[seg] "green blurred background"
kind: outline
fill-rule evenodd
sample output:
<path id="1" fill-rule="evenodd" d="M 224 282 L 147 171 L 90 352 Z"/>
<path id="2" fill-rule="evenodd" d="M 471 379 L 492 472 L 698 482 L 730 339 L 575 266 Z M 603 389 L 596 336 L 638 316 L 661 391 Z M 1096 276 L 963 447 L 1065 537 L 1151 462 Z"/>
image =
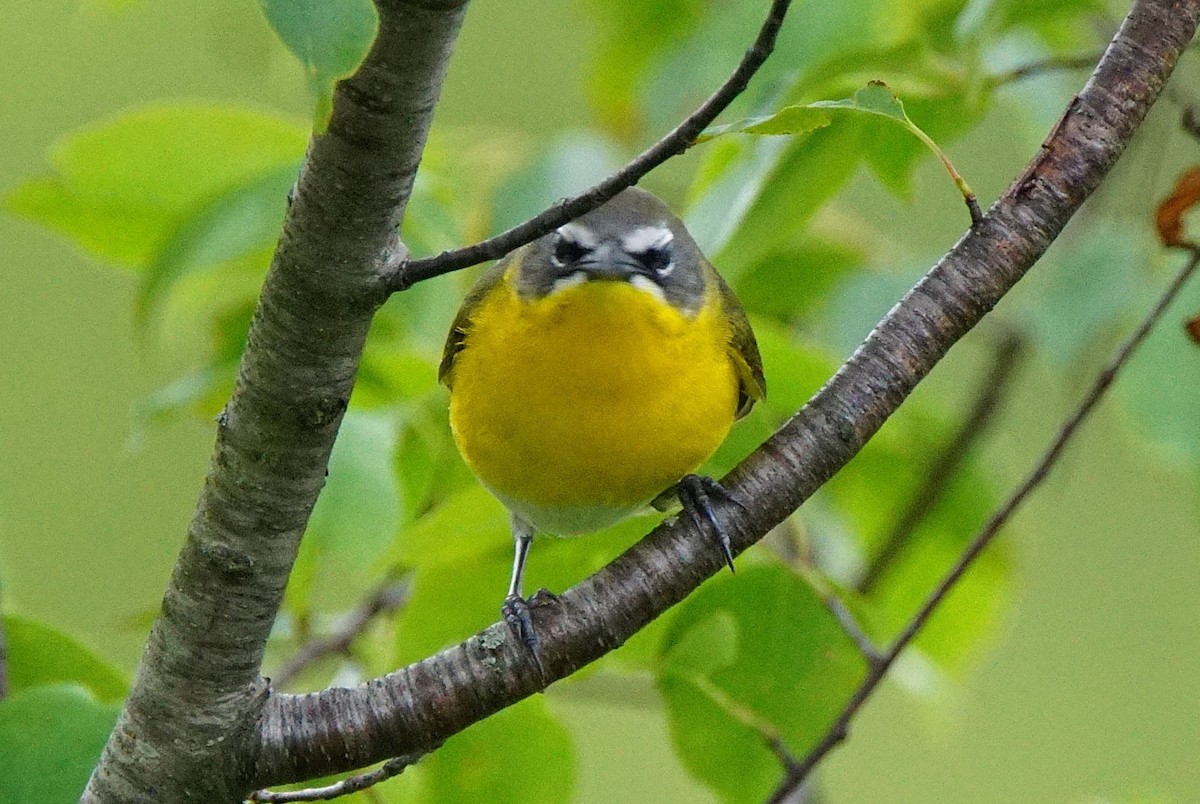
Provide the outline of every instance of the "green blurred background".
<path id="1" fill-rule="evenodd" d="M 915 661 L 874 699 L 821 776 L 830 802 L 1200 802 L 1200 550 L 1195 471 L 1186 447 L 1145 437 L 1156 426 L 1129 412 L 1143 400 L 1133 388 L 1110 399 L 1011 529 L 1012 603 L 966 674 L 952 681 Z M 131 670 L 190 517 L 212 440 L 212 426 L 177 418 L 145 428 L 134 423 L 137 403 L 173 376 L 172 366 L 133 329 L 137 277 L 88 258 L 66 241 L 26 221 L 0 215 L 0 368 L 0 568 L 4 610 L 53 623 L 123 668 Z M 312 104 L 302 75 L 251 1 L 144 2 L 119 9 L 90 2 L 8 0 L 0 29 L 0 192 L 46 171 L 46 149 L 66 132 L 150 101 L 196 100 L 234 102 L 283 112 L 303 125 Z M 997 315 L 1029 326 L 1036 343 L 981 457 L 1003 492 L 1026 472 L 1113 341 L 1165 276 L 1162 256 L 1148 243 L 1145 209 L 1200 148 L 1176 132 L 1177 110 L 1162 104 L 1119 169 L 1121 183 L 1099 197 L 1041 266 L 1001 306 Z M 473 125 L 520 131 L 536 143 L 591 122 L 584 77 L 590 22 L 573 4 L 476 0 L 470 11 L 437 115 L 437 126 Z M 650 684 L 618 703 L 586 686 L 551 690 L 545 698 L 570 725 L 579 759 L 578 801 L 706 801 L 713 796 L 686 774 L 673 752 Z M 966 216 L 944 177 L 928 158 L 918 170 L 913 203 L 898 202 L 864 173 L 836 198 L 834 215 L 870 223 L 872 237 L 883 239 L 877 280 L 841 297 L 822 336 L 846 355 L 897 297 L 962 231 Z M 949 149 L 987 206 L 1019 171 L 1084 76 L 1072 72 L 1006 91 L 980 127 Z M 1122 382 L 1136 386 L 1165 373 L 1185 396 L 1196 397 L 1200 350 L 1181 347 L 1180 321 L 1200 310 L 1200 286 L 1189 291 Z M 990 358 L 985 340 L 974 336 L 962 344 L 919 393 L 967 403 Z M 1143 264 L 1096 265 L 1081 257 L 1102 228 L 1130 234 L 1124 253 Z M 1056 343 L 1090 326 L 1085 348 L 1056 360 Z M 1197 440 L 1194 409 L 1181 416 L 1177 441 Z M 670 191 L 683 167 L 675 166 L 650 184 Z M 788 25 L 804 26 L 805 3 L 797 3 Z M 1149 276 L 1132 285 L 1119 277 L 1135 270 Z M 1107 302 L 1122 314 L 1099 315 L 1094 308 Z"/>

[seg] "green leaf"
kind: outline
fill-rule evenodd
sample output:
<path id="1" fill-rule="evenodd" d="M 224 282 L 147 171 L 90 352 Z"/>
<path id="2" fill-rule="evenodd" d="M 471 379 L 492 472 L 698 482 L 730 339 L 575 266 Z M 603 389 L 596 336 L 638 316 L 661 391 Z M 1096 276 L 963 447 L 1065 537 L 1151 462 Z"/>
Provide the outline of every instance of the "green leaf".
<path id="1" fill-rule="evenodd" d="M 352 73 L 366 55 L 374 38 L 378 22 L 376 10 L 371 0 L 259 0 L 268 21 L 287 47 L 300 61 L 317 98 L 317 118 L 322 129 L 329 110 L 333 86 L 336 81 Z"/>
<path id="2" fill-rule="evenodd" d="M 289 607 L 293 612 L 302 611 L 315 594 L 326 603 L 349 604 L 375 577 L 374 567 L 384 549 L 391 542 L 402 513 L 393 459 L 396 442 L 396 424 L 390 416 L 353 410 L 344 417 L 330 460 L 328 481 L 313 511 L 288 591 Z"/>
<path id="3" fill-rule="evenodd" d="M 44 804 L 77 800 L 81 793 L 98 759 L 119 711 L 119 706 L 98 703 L 81 688 L 73 685 L 56 685 L 27 689 L 0 703 L 0 800 L 8 804 Z"/>
<path id="4" fill-rule="evenodd" d="M 840 121 L 796 141 L 780 141 L 776 148 L 774 138 L 763 142 L 767 147 L 754 147 L 698 200 L 687 218 L 691 231 L 708 234 L 708 241 L 702 245 L 728 280 L 736 285 L 742 273 L 771 254 L 786 249 L 804 229 L 814 214 L 848 182 L 862 161 L 861 128 L 850 121 Z"/>
<path id="5" fill-rule="evenodd" d="M 926 408 L 907 406 L 890 419 L 861 452 L 818 493 L 819 505 L 828 505 L 852 535 L 854 548 L 866 563 L 879 552 L 926 477 L 926 469 L 951 436 L 951 428 Z M 906 623 L 990 514 L 994 503 L 994 491 L 977 461 L 969 457 L 950 481 L 940 499 L 908 537 L 905 548 L 865 599 L 880 632 L 892 636 Z M 975 655 L 1006 607 L 1010 580 L 1008 548 L 1002 541 L 985 552 L 944 602 L 915 643 L 946 669 L 962 670 Z M 840 578 L 850 586 L 853 578 Z"/>
<path id="6" fill-rule="evenodd" d="M 477 723 L 449 740 L 439 749 L 422 761 L 424 789 L 421 801 L 431 804 L 457 804 L 461 802 L 488 802 L 492 804 L 563 804 L 572 800 L 576 777 L 574 749 L 569 732 L 550 712 L 543 698 L 529 698 Z"/>
<path id="7" fill-rule="evenodd" d="M 856 91 L 851 98 L 838 100 L 820 101 L 809 104 L 810 109 L 832 109 L 856 111 L 886 117 L 909 127 L 911 122 L 905 112 L 903 104 L 883 82 L 873 81 L 863 88 Z"/>
<path id="8" fill-rule="evenodd" d="M 480 485 L 474 484 L 452 496 L 401 532 L 381 560 L 387 563 L 413 568 L 421 568 L 454 563 L 488 553 L 503 552 L 502 548 L 510 548 L 512 539 L 508 513 L 500 503 Z"/>
<path id="9" fill-rule="evenodd" d="M 114 702 L 123 699 L 128 692 L 128 680 L 121 672 L 98 657 L 74 639 L 45 624 L 18 616 L 9 615 L 4 617 L 4 634 L 7 641 L 8 675 L 11 691 L 17 693 L 38 686 L 70 682 L 75 682 L 85 687 L 102 702 Z"/>
<path id="10" fill-rule="evenodd" d="M 1184 331 L 1185 322 L 1200 311 L 1200 284 L 1193 280 L 1181 293 L 1180 297 L 1166 314 L 1161 324 L 1152 331 L 1116 383 L 1126 409 L 1139 431 L 1164 448 L 1171 457 L 1193 467 L 1200 466 L 1200 397 L 1200 358 L 1200 348 Z M 1151 298 L 1160 294 L 1165 279 L 1161 276 L 1156 279 L 1154 290 L 1141 292 L 1143 308 L 1148 307 Z"/>
<path id="11" fill-rule="evenodd" d="M 1144 295 L 1146 284 L 1141 272 L 1130 269 L 1144 263 L 1155 248 L 1146 230 L 1113 220 L 1106 220 L 1103 224 L 1089 227 L 1086 236 L 1052 248 L 1048 254 L 1050 264 L 1035 276 L 1035 292 L 1024 310 L 1035 330 L 1036 340 L 1059 367 L 1066 368 L 1078 364 L 1088 351 L 1100 345 L 1107 346 L 1126 320 L 1131 300 Z M 1088 292 L 1079 292 L 1086 285 Z"/>
<path id="12" fill-rule="evenodd" d="M 804 581 L 780 565 L 762 565 L 708 582 L 681 606 L 664 639 L 658 684 L 666 705 L 673 739 L 685 767 L 727 801 L 762 801 L 780 779 L 779 761 L 766 745 L 766 735 L 779 736 L 795 753 L 803 753 L 819 739 L 861 679 L 865 668 L 860 654 L 826 610 L 819 598 Z"/>
<path id="13" fill-rule="evenodd" d="M 156 305 L 161 304 L 175 282 L 190 272 L 239 260 L 251 254 L 265 252 L 278 238 L 288 194 L 297 176 L 300 164 L 292 163 L 249 178 L 201 205 L 166 240 L 144 274 L 135 306 L 135 320 L 143 326 Z"/>
<path id="14" fill-rule="evenodd" d="M 699 26 L 704 17 L 705 3 L 701 0 L 665 0 L 653 3 L 631 3 L 626 0 L 585 0 L 584 7 L 599 29 L 599 42 L 592 60 L 593 67 L 587 83 L 589 96 L 604 125 L 621 137 L 627 138 L 637 133 L 641 124 L 636 101 L 638 89 L 642 86 L 649 69 L 669 50 L 676 47 Z"/>
<path id="15" fill-rule="evenodd" d="M 62 233 L 92 255 L 136 269 L 146 268 L 158 258 L 178 229 L 211 199 L 258 178 L 296 164 L 304 150 L 308 134 L 291 123 L 259 112 L 218 106 L 182 105 L 147 107 L 75 132 L 54 146 L 49 155 L 54 175 L 29 180 L 11 191 L 5 202 L 7 210 Z"/>
<path id="16" fill-rule="evenodd" d="M 794 105 L 786 107 L 771 115 L 748 118 L 731 123 L 715 126 L 705 130 L 696 138 L 696 143 L 702 143 L 722 135 L 734 133 L 744 133 L 758 135 L 791 135 L 806 134 L 829 125 L 833 120 L 826 111 L 808 106 Z"/>
<path id="17" fill-rule="evenodd" d="M 832 293 L 846 276 L 861 268 L 867 256 L 862 249 L 847 242 L 806 234 L 781 251 L 766 255 L 741 274 L 735 287 L 738 297 L 749 314 L 769 317 L 781 323 L 790 324 L 800 319 L 813 317 L 824 310 Z"/>

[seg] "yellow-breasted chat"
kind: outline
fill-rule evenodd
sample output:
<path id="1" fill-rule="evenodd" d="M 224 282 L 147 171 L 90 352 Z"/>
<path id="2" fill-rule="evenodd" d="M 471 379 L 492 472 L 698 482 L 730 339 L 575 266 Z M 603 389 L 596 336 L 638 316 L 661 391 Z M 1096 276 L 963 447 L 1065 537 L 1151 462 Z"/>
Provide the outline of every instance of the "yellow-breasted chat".
<path id="1" fill-rule="evenodd" d="M 758 346 L 740 303 L 703 254 L 682 223 L 661 200 L 641 189 L 629 188 L 595 210 L 504 257 L 479 278 L 451 326 L 438 375 L 450 390 L 450 420 L 456 444 L 480 481 L 510 510 L 515 547 L 512 577 L 502 611 L 507 622 L 540 661 L 537 638 L 521 588 L 525 561 L 535 532 L 571 535 L 602 529 L 638 511 L 672 491 L 693 521 L 713 532 L 732 570 L 729 542 L 711 507 L 713 499 L 740 504 L 713 480 L 692 474 L 721 444 L 734 421 L 766 394 Z"/>

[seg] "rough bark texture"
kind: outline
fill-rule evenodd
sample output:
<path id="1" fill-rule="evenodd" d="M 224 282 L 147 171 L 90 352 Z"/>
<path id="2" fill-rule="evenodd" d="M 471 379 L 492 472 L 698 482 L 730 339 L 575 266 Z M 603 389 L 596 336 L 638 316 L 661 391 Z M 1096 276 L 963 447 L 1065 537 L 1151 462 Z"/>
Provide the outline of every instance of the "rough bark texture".
<path id="1" fill-rule="evenodd" d="M 825 387 L 769 440 L 724 480 L 739 499 L 755 501 L 750 511 L 725 510 L 725 520 L 736 552 L 746 549 L 789 514 L 856 454 L 957 340 L 977 324 L 1036 261 L 1115 162 L 1157 96 L 1200 18 L 1200 0 L 1138 0 L 1096 71 L 1028 167 L 979 223 L 904 297 Z M 704 535 L 694 533 L 684 519 L 665 524 L 598 573 L 564 594 L 558 602 L 533 606 L 547 674 L 543 681 L 523 647 L 499 624 L 449 650 L 354 689 L 332 689 L 304 696 L 271 694 L 267 702 L 254 781 L 260 785 L 292 781 L 427 749 L 476 721 L 539 690 L 610 651 L 723 567 L 722 558 Z"/>
<path id="2" fill-rule="evenodd" d="M 382 268 L 397 245 L 395 236 L 413 181 L 449 57 L 465 10 L 465 0 L 446 2 L 391 0 L 379 3 L 380 29 L 375 45 L 355 76 L 338 85 L 328 130 L 312 142 L 253 322 L 233 397 L 220 418 L 215 449 L 198 506 L 139 667 L 134 687 L 82 800 L 90 802 L 240 801 L 249 790 L 257 746 L 257 725 L 268 691 L 259 676 L 262 655 L 306 522 L 323 483 L 329 454 L 350 393 L 371 317 L 385 297 Z"/>

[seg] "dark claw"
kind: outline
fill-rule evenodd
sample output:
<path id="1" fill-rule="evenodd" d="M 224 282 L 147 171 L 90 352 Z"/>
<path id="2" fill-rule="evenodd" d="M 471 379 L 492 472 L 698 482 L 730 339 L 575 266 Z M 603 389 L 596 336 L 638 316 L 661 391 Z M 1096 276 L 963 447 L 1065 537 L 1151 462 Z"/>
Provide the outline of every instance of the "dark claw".
<path id="1" fill-rule="evenodd" d="M 540 673 L 544 678 L 545 671 L 540 654 L 540 640 L 534 627 L 531 616 L 528 602 L 516 594 L 506 597 L 501 609 L 502 616 L 512 633 L 517 636 L 530 652 Z"/>
<path id="2" fill-rule="evenodd" d="M 683 477 L 677 487 L 678 497 L 683 508 L 688 514 L 694 525 L 701 530 L 707 529 L 715 536 L 726 563 L 731 572 L 735 572 L 730 540 L 725 530 L 717 518 L 712 502 L 714 500 L 735 505 L 744 510 L 748 510 L 746 505 L 739 500 L 713 478 L 691 474 Z"/>

